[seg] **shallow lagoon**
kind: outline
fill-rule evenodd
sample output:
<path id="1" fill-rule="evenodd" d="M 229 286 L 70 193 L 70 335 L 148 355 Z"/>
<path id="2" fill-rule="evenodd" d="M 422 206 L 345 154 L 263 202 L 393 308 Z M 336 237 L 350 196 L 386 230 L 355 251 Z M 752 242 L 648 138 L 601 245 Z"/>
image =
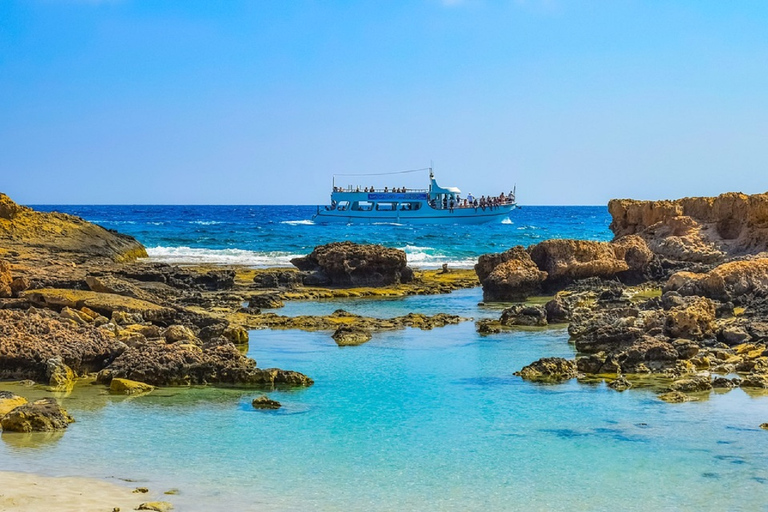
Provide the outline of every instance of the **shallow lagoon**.
<path id="1" fill-rule="evenodd" d="M 0 449 L 1 468 L 41 472 L 46 474 L 128 478 L 159 491 L 177 487 L 182 493 L 169 499 L 181 510 L 663 510 L 768 510 L 768 433 L 757 426 L 768 420 L 768 397 L 737 390 L 692 403 L 666 404 L 644 389 L 617 393 L 600 384 L 537 385 L 522 381 L 511 373 L 544 355 L 573 356 L 565 329 L 531 330 L 480 337 L 471 322 L 428 331 L 412 329 L 376 334 L 371 342 L 358 347 L 338 348 L 327 333 L 292 331 L 252 331 L 249 352 L 261 365 L 296 369 L 314 377 L 316 385 L 306 390 L 270 393 L 285 405 L 279 412 L 254 411 L 249 402 L 258 392 L 212 388 L 164 389 L 143 397 L 110 397 L 101 386 L 83 385 L 61 401 L 78 420 L 61 436 L 3 434 Z M 433 312 L 452 299 L 452 313 L 476 317 L 497 312 L 477 307 L 478 290 L 447 296 L 419 297 L 417 312 Z M 400 301 L 336 301 L 324 306 L 357 312 L 375 308 L 381 316 L 397 316 L 416 302 Z M 290 314 L 317 313 L 316 303 L 292 303 Z M 4 383 L 0 387 L 31 397 L 37 392 Z"/>

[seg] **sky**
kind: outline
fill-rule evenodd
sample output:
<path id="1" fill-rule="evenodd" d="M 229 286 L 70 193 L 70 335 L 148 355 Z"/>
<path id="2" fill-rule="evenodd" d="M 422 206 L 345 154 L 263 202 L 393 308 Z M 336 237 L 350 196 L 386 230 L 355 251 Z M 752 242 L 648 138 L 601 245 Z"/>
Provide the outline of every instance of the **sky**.
<path id="1" fill-rule="evenodd" d="M 768 191 L 768 1 L 417 0 L 405 1 L 266 0 L 213 2 L 193 0 L 0 0 L 0 191 L 25 204 L 326 204 L 334 173 L 377 173 L 433 166 L 439 182 L 478 195 L 516 188 L 519 204 L 604 204 L 612 198 L 662 199 L 736 191 L 755 193 Z M 425 174 L 359 179 L 360 185 L 425 186 Z"/>

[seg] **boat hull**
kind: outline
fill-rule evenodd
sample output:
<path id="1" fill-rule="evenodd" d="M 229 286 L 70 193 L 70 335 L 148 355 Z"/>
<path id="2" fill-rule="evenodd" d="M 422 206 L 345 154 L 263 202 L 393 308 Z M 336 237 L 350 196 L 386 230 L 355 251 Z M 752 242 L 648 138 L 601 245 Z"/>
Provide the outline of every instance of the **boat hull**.
<path id="1" fill-rule="evenodd" d="M 452 213 L 448 210 L 421 209 L 414 211 L 373 211 L 333 210 L 320 210 L 312 219 L 317 223 L 386 223 L 409 224 L 475 224 L 498 223 L 509 217 L 510 212 L 517 207 L 513 203 L 492 208 L 455 208 Z"/>

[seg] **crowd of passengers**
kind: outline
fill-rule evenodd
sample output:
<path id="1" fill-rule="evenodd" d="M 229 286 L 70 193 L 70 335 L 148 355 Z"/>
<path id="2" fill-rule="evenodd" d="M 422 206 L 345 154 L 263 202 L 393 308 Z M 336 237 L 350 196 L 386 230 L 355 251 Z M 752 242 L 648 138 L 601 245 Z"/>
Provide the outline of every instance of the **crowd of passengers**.
<path id="1" fill-rule="evenodd" d="M 501 206 L 514 202 L 514 195 L 511 191 L 507 196 L 503 192 L 497 196 L 481 196 L 478 200 L 470 192 L 467 197 L 463 199 L 458 196 L 452 197 L 443 196 L 442 204 L 433 198 L 429 204 L 436 209 L 446 209 L 452 212 L 456 208 L 471 208 L 484 210 L 488 208 L 492 210 Z M 407 187 L 393 188 L 384 187 L 383 192 L 402 193 L 407 193 Z M 375 191 L 375 187 L 366 187 L 361 191 L 366 193 Z M 345 192 L 344 187 L 333 187 L 334 192 Z M 361 192 L 360 187 L 356 187 L 355 192 Z"/>

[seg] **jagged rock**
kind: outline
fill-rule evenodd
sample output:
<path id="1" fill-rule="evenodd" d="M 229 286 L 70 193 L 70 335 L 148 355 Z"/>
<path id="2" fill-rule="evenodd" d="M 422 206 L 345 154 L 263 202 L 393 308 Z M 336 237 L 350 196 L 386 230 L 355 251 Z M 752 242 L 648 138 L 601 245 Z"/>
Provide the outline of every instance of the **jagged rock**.
<path id="1" fill-rule="evenodd" d="M 514 374 L 524 379 L 533 381 L 556 382 L 572 379 L 576 377 L 577 373 L 576 361 L 555 357 L 550 357 L 537 360 Z"/>
<path id="2" fill-rule="evenodd" d="M 490 319 L 481 319 L 476 322 L 476 328 L 477 332 L 484 335 L 491 334 L 497 334 L 502 332 L 503 328 L 498 320 Z"/>
<path id="3" fill-rule="evenodd" d="M 252 406 L 256 409 L 260 409 L 275 410 L 281 408 L 280 402 L 271 399 L 265 395 L 261 395 L 261 396 L 254 398 L 252 402 Z"/>
<path id="4" fill-rule="evenodd" d="M 552 324 L 569 322 L 571 318 L 572 308 L 562 296 L 558 295 L 556 296 L 545 304 L 545 308 L 547 317 L 547 322 Z"/>
<path id="5" fill-rule="evenodd" d="M 619 376 L 608 384 L 608 387 L 617 391 L 621 392 L 631 388 L 632 384 L 623 376 Z"/>
<path id="6" fill-rule="evenodd" d="M 712 387 L 715 389 L 732 389 L 739 386 L 740 383 L 734 382 L 734 380 L 723 377 L 718 376 L 712 379 Z"/>
<path id="7" fill-rule="evenodd" d="M 9 298 L 13 296 L 13 291 L 11 286 L 13 281 L 11 273 L 11 268 L 10 263 L 4 260 L 0 260 L 0 298 Z"/>
<path id="8" fill-rule="evenodd" d="M 26 399 L 13 393 L 9 391 L 0 391 L 0 418 L 1 418 L 14 409 L 18 407 L 28 403 Z"/>
<path id="9" fill-rule="evenodd" d="M 622 373 L 643 373 L 663 371 L 675 367 L 679 355 L 671 343 L 655 338 L 645 336 L 615 356 Z"/>
<path id="10" fill-rule="evenodd" d="M 372 336 L 369 330 L 362 328 L 342 325 L 333 333 L 332 337 L 338 346 L 353 346 L 360 345 L 369 341 L 372 337 Z"/>
<path id="11" fill-rule="evenodd" d="M 606 361 L 606 357 L 604 353 L 600 353 L 596 354 L 592 354 L 577 358 L 576 361 L 578 371 L 587 374 L 597 374 L 601 373 L 601 370 Z"/>
<path id="12" fill-rule="evenodd" d="M 222 332 L 222 336 L 233 343 L 238 345 L 245 344 L 249 342 L 249 336 L 248 331 L 241 326 L 232 324 L 225 328 Z"/>
<path id="13" fill-rule="evenodd" d="M 253 281 L 256 287 L 261 288 L 283 288 L 292 289 L 302 285 L 306 274 L 292 269 L 266 269 L 264 270 L 258 270 L 255 274 Z M 271 307 L 269 306 L 257 306 L 255 307 Z"/>
<path id="14" fill-rule="evenodd" d="M 669 260 L 714 263 L 729 255 L 754 254 L 768 250 L 768 194 L 745 195 L 738 193 L 728 193 L 715 197 L 702 197 L 686 198 L 673 201 L 641 201 L 622 199 L 610 200 L 608 207 L 612 218 L 611 229 L 617 237 L 635 234 L 644 238 L 654 253 Z"/>
<path id="15" fill-rule="evenodd" d="M 110 383 L 109 391 L 113 394 L 124 394 L 128 395 L 146 393 L 153 391 L 155 387 L 145 383 L 121 378 L 113 378 Z"/>
<path id="16" fill-rule="evenodd" d="M 591 277 L 612 277 L 619 273 L 631 269 L 626 261 L 617 257 L 616 252 L 611 244 L 604 242 L 563 239 L 554 239 L 544 241 L 529 248 L 530 256 L 540 270 L 547 272 L 547 282 L 563 285 L 575 280 Z"/>
<path id="17" fill-rule="evenodd" d="M 673 274 L 669 279 L 664 288 L 666 290 L 674 290 L 683 295 L 697 295 L 724 301 L 731 301 L 738 302 L 744 297 L 752 294 L 756 294 L 764 296 L 768 295 L 768 258 L 757 258 L 757 259 L 729 262 L 718 266 L 706 273 L 680 272 Z"/>
<path id="18" fill-rule="evenodd" d="M 58 391 L 71 389 L 74 385 L 75 381 L 75 377 L 74 373 L 70 367 L 63 363 L 61 357 L 54 357 L 46 361 L 46 375 L 48 379 L 49 385 L 52 389 Z"/>
<path id="19" fill-rule="evenodd" d="M 500 318 L 501 325 L 508 326 L 547 326 L 547 313 L 543 306 L 521 304 L 513 306 L 504 310 Z"/>
<path id="20" fill-rule="evenodd" d="M 261 294 L 252 295 L 249 300 L 248 306 L 249 308 L 268 309 L 280 308 L 284 306 L 284 303 L 281 299 L 279 293 L 259 293 Z"/>
<path id="21" fill-rule="evenodd" d="M 684 339 L 677 339 L 672 342 L 672 347 L 676 350 L 680 359 L 690 359 L 696 356 L 699 352 L 700 348 L 698 344 L 690 340 Z"/>
<path id="22" fill-rule="evenodd" d="M 483 287 L 483 296 L 485 301 L 499 301 L 522 300 L 542 292 L 542 284 L 548 273 L 540 271 L 527 252 L 522 246 L 517 246 L 499 254 L 485 254 L 480 256 L 474 268 Z"/>
<path id="23" fill-rule="evenodd" d="M 768 375 L 764 374 L 754 373 L 750 373 L 743 378 L 740 385 L 743 388 L 755 388 L 768 389 Z"/>
<path id="24" fill-rule="evenodd" d="M 674 338 L 685 338 L 695 340 L 699 340 L 714 336 L 715 326 L 715 305 L 710 299 L 695 297 L 687 299 L 683 306 L 678 306 L 671 309 L 666 313 L 666 317 L 665 330 L 668 335 Z"/>
<path id="25" fill-rule="evenodd" d="M 713 388 L 711 380 L 708 376 L 692 376 L 694 377 L 674 381 L 670 386 L 670 391 L 678 391 L 687 393 L 708 391 Z"/>
<path id="26" fill-rule="evenodd" d="M 413 272 L 407 265 L 405 252 L 398 249 L 390 248 L 379 245 L 367 245 L 350 242 L 335 242 L 327 245 L 317 246 L 308 256 L 292 259 L 291 263 L 302 271 L 318 272 L 327 277 L 330 283 L 335 286 L 382 286 L 410 282 L 413 278 Z"/>
<path id="27" fill-rule="evenodd" d="M 183 341 L 189 342 L 197 340 L 197 337 L 194 331 L 187 327 L 182 325 L 172 325 L 165 329 L 162 335 L 165 339 L 167 343 L 173 343 Z"/>
<path id="28" fill-rule="evenodd" d="M 738 326 L 730 326 L 722 328 L 718 339 L 730 346 L 735 346 L 750 340 L 750 336 L 746 329 Z"/>
<path id="29" fill-rule="evenodd" d="M 682 392 L 678 391 L 672 391 L 664 393 L 658 395 L 658 398 L 666 402 L 671 403 L 682 403 L 690 401 L 697 401 L 699 398 L 689 396 Z"/>
<path id="30" fill-rule="evenodd" d="M 51 378 L 47 361 L 57 358 L 77 375 L 98 371 L 124 351 L 125 345 L 103 330 L 90 325 L 74 325 L 55 316 L 47 315 L 45 310 L 32 310 L 26 311 L 0 310 L 0 379 L 31 379 L 41 382 L 49 382 Z"/>
<path id="31" fill-rule="evenodd" d="M 64 409 L 60 407 L 55 399 L 51 398 L 45 398 L 15 408 L 0 419 L 0 425 L 4 431 L 11 432 L 34 432 L 59 430 L 67 428 L 68 424 L 75 421 Z"/>

